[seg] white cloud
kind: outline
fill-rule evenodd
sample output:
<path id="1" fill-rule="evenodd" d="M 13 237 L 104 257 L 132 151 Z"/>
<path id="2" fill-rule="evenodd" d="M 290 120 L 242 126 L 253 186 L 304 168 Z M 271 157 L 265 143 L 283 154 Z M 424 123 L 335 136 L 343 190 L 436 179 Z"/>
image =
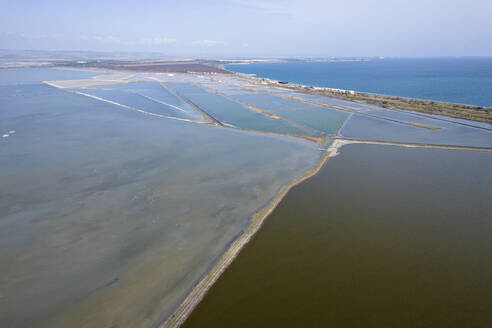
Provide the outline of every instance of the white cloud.
<path id="1" fill-rule="evenodd" d="M 150 45 L 167 45 L 172 44 L 177 42 L 177 39 L 173 38 L 163 37 L 156 37 L 152 38 L 145 38 L 141 40 L 142 42 L 142 43 Z"/>
<path id="2" fill-rule="evenodd" d="M 197 40 L 192 42 L 192 44 L 202 46 L 213 47 L 211 46 L 225 45 L 225 42 L 221 41 L 204 39 L 205 40 Z"/>

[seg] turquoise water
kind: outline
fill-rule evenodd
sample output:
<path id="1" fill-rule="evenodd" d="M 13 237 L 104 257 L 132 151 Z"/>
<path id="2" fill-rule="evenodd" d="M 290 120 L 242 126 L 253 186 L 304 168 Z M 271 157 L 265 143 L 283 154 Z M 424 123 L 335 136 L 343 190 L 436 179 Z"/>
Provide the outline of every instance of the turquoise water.
<path id="1" fill-rule="evenodd" d="M 483 58 L 441 58 L 411 59 L 376 59 L 365 62 L 302 62 L 260 63 L 227 65 L 226 68 L 238 72 L 252 74 L 263 77 L 303 84 L 346 89 L 399 96 L 452 102 L 492 107 L 492 56 Z"/>

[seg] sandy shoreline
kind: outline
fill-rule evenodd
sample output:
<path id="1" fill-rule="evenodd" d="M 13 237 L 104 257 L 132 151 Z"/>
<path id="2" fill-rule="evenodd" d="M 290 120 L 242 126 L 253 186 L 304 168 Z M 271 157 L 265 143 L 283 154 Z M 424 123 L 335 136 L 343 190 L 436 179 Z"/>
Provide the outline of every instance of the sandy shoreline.
<path id="1" fill-rule="evenodd" d="M 204 297 L 208 291 L 221 275 L 238 255 L 242 249 L 250 240 L 261 227 L 265 220 L 273 211 L 287 194 L 291 188 L 297 185 L 318 173 L 328 159 L 338 154 L 337 150 L 346 143 L 344 140 L 335 140 L 322 155 L 314 167 L 313 167 L 283 187 L 271 201 L 262 209 L 254 214 L 250 225 L 239 238 L 235 240 L 226 252 L 224 253 L 219 261 L 205 277 L 201 280 L 181 304 L 174 314 L 165 321 L 160 327 L 163 328 L 181 326 Z"/>

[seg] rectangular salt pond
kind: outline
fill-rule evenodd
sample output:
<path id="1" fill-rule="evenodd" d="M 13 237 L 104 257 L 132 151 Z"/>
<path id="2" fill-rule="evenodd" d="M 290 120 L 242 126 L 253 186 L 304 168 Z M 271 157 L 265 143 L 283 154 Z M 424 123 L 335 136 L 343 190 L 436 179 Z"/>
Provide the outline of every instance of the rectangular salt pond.
<path id="1" fill-rule="evenodd" d="M 202 119 L 202 114 L 198 111 L 192 106 L 171 92 L 160 83 L 158 82 L 135 82 L 122 85 L 118 85 L 112 86 L 112 89 L 122 90 L 135 93 L 147 97 L 149 97 L 158 101 L 178 107 L 186 112 L 187 116 L 191 119 Z"/>
<path id="2" fill-rule="evenodd" d="M 443 122 L 432 121 L 432 125 L 444 126 L 437 130 L 432 130 L 389 121 L 376 118 L 363 116 L 355 113 L 347 122 L 342 129 L 340 133 L 343 137 L 371 140 L 419 143 L 446 145 L 473 146 L 482 147 L 492 147 L 492 132 L 480 129 Z"/>
<path id="3" fill-rule="evenodd" d="M 273 88 L 264 88 L 271 92 L 276 93 L 293 96 L 306 99 L 306 100 L 310 100 L 315 101 L 319 103 L 330 105 L 336 105 L 356 110 L 371 109 L 378 109 L 382 107 L 374 105 L 355 102 L 336 98 L 325 96 L 295 92 L 288 90 L 281 90 Z"/>
<path id="4" fill-rule="evenodd" d="M 202 119 L 202 114 L 182 99 L 174 94 L 164 87 L 161 83 L 157 82 L 137 82 L 133 83 L 129 83 L 124 85 L 115 86 L 115 88 L 132 92 L 166 103 L 180 108 L 181 109 L 185 110 L 191 119 Z"/>
<path id="5" fill-rule="evenodd" d="M 379 117 L 392 119 L 404 122 L 413 122 L 427 125 L 442 128 L 448 128 L 456 126 L 457 124 L 451 122 L 440 120 L 433 119 L 416 113 L 405 111 L 389 109 L 385 109 L 381 110 L 366 110 L 361 112 L 364 113 L 377 116 Z"/>
<path id="6" fill-rule="evenodd" d="M 201 85 L 203 85 L 207 87 L 232 96 L 236 95 L 240 95 L 251 94 L 256 93 L 256 91 L 242 88 L 234 86 L 224 85 L 217 83 L 201 83 Z"/>
<path id="7" fill-rule="evenodd" d="M 113 327 L 158 326 L 173 312 L 188 293 L 216 262 L 234 239 L 248 226 L 252 214 L 265 205 L 281 187 L 313 166 L 320 156 L 318 145 L 301 139 L 243 132 L 234 130 L 152 117 L 87 97 L 70 93 L 45 85 L 39 85 L 39 91 L 31 85 L 19 91 L 23 96 L 0 97 L 0 123 L 3 131 L 16 130 L 9 137 L 0 139 L 0 289 L 0 327 Z"/>
<path id="8" fill-rule="evenodd" d="M 98 97 L 137 109 L 152 113 L 173 117 L 186 119 L 190 119 L 192 116 L 185 111 L 182 111 L 176 108 L 151 99 L 143 95 L 121 88 L 115 88 L 106 85 L 106 86 L 86 88 L 82 89 L 73 89 L 74 91 L 83 93 Z"/>
<path id="9" fill-rule="evenodd" d="M 325 104 L 331 105 L 335 105 L 345 107 L 356 110 L 375 109 L 382 108 L 375 105 L 354 102 L 341 99 L 333 98 L 325 96 L 305 94 L 299 93 L 293 93 L 293 95 L 310 100 Z"/>
<path id="10" fill-rule="evenodd" d="M 224 92 L 227 94 L 234 94 L 235 98 L 260 108 L 272 111 L 277 115 L 302 124 L 310 128 L 329 134 L 335 134 L 339 128 L 348 117 L 349 113 L 342 111 L 302 102 L 268 94 L 260 93 L 241 93 L 237 94 Z"/>
<path id="11" fill-rule="evenodd" d="M 412 122 L 417 122 L 430 125 L 446 127 L 453 123 L 465 124 L 471 126 L 492 130 L 492 125 L 484 122 L 480 122 L 444 116 L 427 114 L 423 113 L 393 109 L 384 109 L 382 110 L 376 110 L 362 111 L 364 113 L 391 118 L 399 120 Z"/>
<path id="12" fill-rule="evenodd" d="M 282 97 L 264 93 L 254 93 L 256 94 L 235 95 L 235 98 L 260 108 L 272 111 L 281 111 L 297 109 L 319 109 L 320 107 L 316 105 L 312 104 L 289 99 Z"/>
<path id="13" fill-rule="evenodd" d="M 304 129 L 286 121 L 273 119 L 264 114 L 253 111 L 241 104 L 231 100 L 221 95 L 208 92 L 202 88 L 190 84 L 176 83 L 167 83 L 172 87 L 189 99 L 216 119 L 225 124 L 244 129 L 256 130 L 270 132 L 299 135 L 304 136 L 319 136 L 310 130 Z"/>
<path id="14" fill-rule="evenodd" d="M 346 120 L 350 113 L 328 108 L 320 107 L 319 109 L 299 110 L 292 110 L 280 112 L 278 115 L 305 125 L 309 127 L 328 134 L 336 134 L 338 130 Z"/>

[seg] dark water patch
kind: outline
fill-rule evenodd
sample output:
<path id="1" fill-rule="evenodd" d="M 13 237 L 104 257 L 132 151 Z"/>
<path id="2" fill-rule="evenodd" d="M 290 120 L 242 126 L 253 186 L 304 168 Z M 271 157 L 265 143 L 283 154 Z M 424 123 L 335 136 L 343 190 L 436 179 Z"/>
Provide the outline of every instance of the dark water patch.
<path id="1" fill-rule="evenodd" d="M 492 320 L 492 242 L 490 193 L 492 189 L 492 178 L 489 173 L 492 155 L 486 152 L 416 149 L 368 145 L 349 145 L 343 147 L 339 156 L 329 160 L 316 176 L 293 188 L 238 257 L 220 278 L 189 318 L 183 327 L 477 327 L 489 327 Z"/>

